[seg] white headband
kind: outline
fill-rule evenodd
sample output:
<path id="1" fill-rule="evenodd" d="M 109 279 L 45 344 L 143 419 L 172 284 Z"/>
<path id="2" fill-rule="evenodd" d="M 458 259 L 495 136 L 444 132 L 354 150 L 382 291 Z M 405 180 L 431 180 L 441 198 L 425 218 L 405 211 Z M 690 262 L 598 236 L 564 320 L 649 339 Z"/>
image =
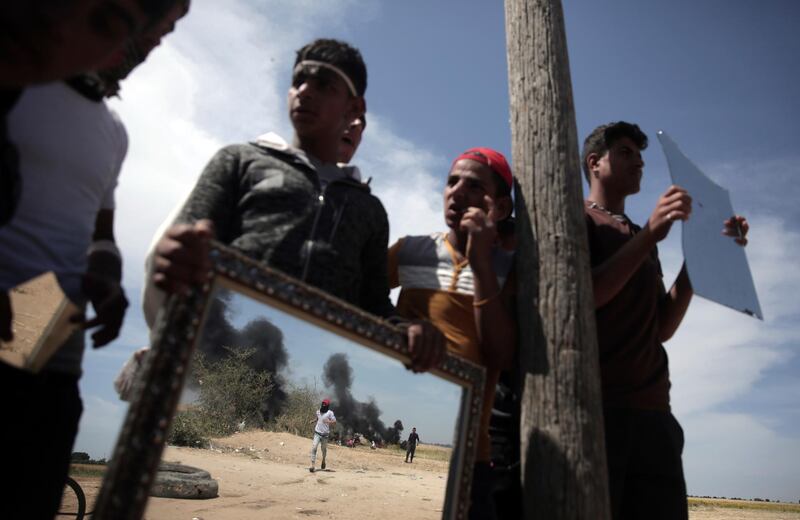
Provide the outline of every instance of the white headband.
<path id="1" fill-rule="evenodd" d="M 328 63 L 314 60 L 303 60 L 296 64 L 293 72 L 296 74 L 299 70 L 306 66 L 312 66 L 325 68 L 334 72 L 345 82 L 352 96 L 358 97 L 356 89 L 352 81 L 342 70 L 335 66 Z"/>

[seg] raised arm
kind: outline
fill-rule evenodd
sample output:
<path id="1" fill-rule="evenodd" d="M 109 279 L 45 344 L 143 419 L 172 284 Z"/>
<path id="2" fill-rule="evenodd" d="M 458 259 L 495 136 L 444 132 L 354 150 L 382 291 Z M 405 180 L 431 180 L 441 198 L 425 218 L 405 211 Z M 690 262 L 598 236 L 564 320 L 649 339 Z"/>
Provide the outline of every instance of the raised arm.
<path id="1" fill-rule="evenodd" d="M 610 258 L 600 265 L 592 268 L 592 279 L 596 307 L 601 307 L 614 298 L 627 283 L 658 242 L 666 237 L 674 221 L 679 220 L 687 220 L 691 212 L 691 198 L 685 190 L 677 186 L 671 186 L 660 198 L 649 220 L 640 232 L 630 240 Z"/>
<path id="2" fill-rule="evenodd" d="M 492 248 L 498 237 L 492 213 L 496 210 L 492 199 L 487 195 L 484 199 L 486 210 L 471 206 L 461 218 L 461 228 L 468 232 L 466 255 L 472 271 L 474 291 L 473 310 L 478 336 L 487 366 L 505 368 L 511 366 L 516 346 L 516 326 L 514 321 L 513 294 L 510 289 L 514 284 L 507 281 L 504 290 L 500 286 L 492 264 Z"/>
<path id="3" fill-rule="evenodd" d="M 84 329 L 99 327 L 92 335 L 93 344 L 95 348 L 107 345 L 119 335 L 128 303 L 121 285 L 122 273 L 122 261 L 121 254 L 115 243 L 113 229 L 114 209 L 100 209 L 96 218 L 92 244 L 88 253 L 88 268 L 82 279 L 82 290 L 91 302 L 95 312 L 95 317 L 81 324 Z"/>

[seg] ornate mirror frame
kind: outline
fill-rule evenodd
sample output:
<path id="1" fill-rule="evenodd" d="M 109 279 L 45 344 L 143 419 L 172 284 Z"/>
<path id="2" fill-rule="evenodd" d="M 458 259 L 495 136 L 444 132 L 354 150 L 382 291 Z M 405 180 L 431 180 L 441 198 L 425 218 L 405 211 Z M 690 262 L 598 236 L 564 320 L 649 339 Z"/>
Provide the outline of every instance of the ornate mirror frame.
<path id="1" fill-rule="evenodd" d="M 97 520 L 137 520 L 143 517 L 149 494 L 165 445 L 168 431 L 177 407 L 213 288 L 217 286 L 231 289 L 350 339 L 364 346 L 405 363 L 410 361 L 405 333 L 402 329 L 309 285 L 257 262 L 226 246 L 214 242 L 211 249 L 212 273 L 205 284 L 192 287 L 184 294 L 171 295 L 154 326 L 152 350 L 145 360 L 120 434 L 98 496 L 93 517 Z M 448 478 L 443 515 L 445 519 L 464 519 L 467 515 L 485 377 L 485 370 L 480 366 L 448 353 L 443 363 L 431 373 L 461 386 L 463 390 Z M 399 362 L 397 370 L 405 370 Z"/>

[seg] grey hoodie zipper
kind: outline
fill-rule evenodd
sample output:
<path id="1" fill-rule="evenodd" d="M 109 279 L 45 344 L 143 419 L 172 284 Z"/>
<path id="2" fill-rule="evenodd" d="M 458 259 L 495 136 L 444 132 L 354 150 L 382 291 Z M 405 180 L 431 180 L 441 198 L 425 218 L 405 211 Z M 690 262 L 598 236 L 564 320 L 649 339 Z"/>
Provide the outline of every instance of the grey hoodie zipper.
<path id="1" fill-rule="evenodd" d="M 317 207 L 309 238 L 303 243 L 301 254 L 305 259 L 301 280 L 307 283 L 307 279 L 315 246 L 316 247 L 319 222 L 326 203 L 326 196 L 328 188 L 335 184 L 344 184 L 357 189 L 368 189 L 354 180 L 346 178 L 339 178 L 327 183 L 318 196 L 317 203 Z M 326 244 L 332 244 L 350 198 L 346 195 L 342 205 L 340 209 L 334 209 L 334 222 Z"/>

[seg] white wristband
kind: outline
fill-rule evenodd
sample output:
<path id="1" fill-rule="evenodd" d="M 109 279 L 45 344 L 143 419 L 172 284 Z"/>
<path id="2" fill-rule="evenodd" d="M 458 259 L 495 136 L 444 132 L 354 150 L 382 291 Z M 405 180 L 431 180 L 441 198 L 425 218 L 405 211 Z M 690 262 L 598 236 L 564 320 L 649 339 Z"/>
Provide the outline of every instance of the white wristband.
<path id="1" fill-rule="evenodd" d="M 121 253 L 115 242 L 111 240 L 99 240 L 91 243 L 87 251 L 87 257 L 97 252 L 105 252 L 109 253 L 113 255 L 121 260 Z"/>

